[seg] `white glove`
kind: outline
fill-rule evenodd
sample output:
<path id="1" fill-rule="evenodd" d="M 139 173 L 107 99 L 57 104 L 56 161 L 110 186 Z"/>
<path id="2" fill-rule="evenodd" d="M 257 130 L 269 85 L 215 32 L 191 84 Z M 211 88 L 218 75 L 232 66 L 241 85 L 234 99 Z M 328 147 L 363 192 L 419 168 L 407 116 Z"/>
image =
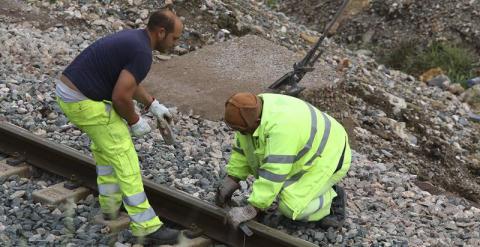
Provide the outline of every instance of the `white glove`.
<path id="1" fill-rule="evenodd" d="M 138 137 L 139 136 L 145 135 L 151 131 L 151 128 L 148 123 L 144 118 L 140 117 L 138 121 L 135 124 L 131 125 L 131 131 L 133 135 Z"/>
<path id="2" fill-rule="evenodd" d="M 155 99 L 154 100 L 149 107 L 149 111 L 159 120 L 164 119 L 169 123 L 173 122 L 172 121 L 172 115 L 169 111 L 168 108 L 161 104 Z"/>

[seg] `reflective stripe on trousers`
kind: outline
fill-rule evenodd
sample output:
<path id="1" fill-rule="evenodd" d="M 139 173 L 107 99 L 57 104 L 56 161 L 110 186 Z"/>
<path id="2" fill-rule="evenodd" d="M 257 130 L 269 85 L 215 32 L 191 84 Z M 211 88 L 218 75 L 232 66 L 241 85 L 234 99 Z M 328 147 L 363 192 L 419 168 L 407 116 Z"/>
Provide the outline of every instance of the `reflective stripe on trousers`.
<path id="1" fill-rule="evenodd" d="M 133 206 L 137 206 L 141 204 L 142 203 L 147 200 L 147 198 L 145 192 L 141 192 L 130 196 L 124 197 L 123 201 L 126 205 Z"/>

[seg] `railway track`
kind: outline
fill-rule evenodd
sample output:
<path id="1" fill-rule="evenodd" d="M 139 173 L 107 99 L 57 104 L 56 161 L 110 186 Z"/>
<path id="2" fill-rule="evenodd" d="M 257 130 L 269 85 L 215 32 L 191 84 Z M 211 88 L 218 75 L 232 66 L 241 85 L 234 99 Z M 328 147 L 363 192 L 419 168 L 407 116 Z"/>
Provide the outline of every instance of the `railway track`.
<path id="1" fill-rule="evenodd" d="M 192 229 L 215 241 L 232 246 L 293 246 L 308 247 L 317 245 L 292 236 L 254 221 L 248 222 L 247 225 L 254 234 L 248 238 L 242 231 L 226 226 L 224 223 L 226 212 L 222 209 L 199 199 L 192 197 L 187 193 L 169 188 L 144 179 L 143 181 L 146 193 L 152 206 L 161 217 L 188 229 Z M 95 163 L 92 159 L 85 155 L 79 153 L 74 149 L 40 138 L 25 130 L 5 121 L 0 121 L 0 153 L 11 155 L 18 154 L 29 164 L 67 179 L 75 178 L 83 186 L 97 192 Z"/>

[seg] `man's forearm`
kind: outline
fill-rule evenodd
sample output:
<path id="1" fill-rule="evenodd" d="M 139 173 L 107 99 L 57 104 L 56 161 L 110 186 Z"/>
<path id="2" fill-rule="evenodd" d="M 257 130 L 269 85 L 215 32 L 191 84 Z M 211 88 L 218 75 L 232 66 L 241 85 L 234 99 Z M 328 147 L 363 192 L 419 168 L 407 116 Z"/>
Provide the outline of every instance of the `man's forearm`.
<path id="1" fill-rule="evenodd" d="M 135 110 L 133 102 L 131 99 L 124 98 L 120 98 L 118 99 L 114 99 L 113 101 L 113 105 L 117 113 L 127 121 L 129 125 L 131 125 L 138 121 L 139 117 Z"/>
<path id="2" fill-rule="evenodd" d="M 152 103 L 153 99 L 153 98 L 145 89 L 142 85 L 138 85 L 133 96 L 134 99 L 139 102 L 146 106 L 148 106 Z"/>

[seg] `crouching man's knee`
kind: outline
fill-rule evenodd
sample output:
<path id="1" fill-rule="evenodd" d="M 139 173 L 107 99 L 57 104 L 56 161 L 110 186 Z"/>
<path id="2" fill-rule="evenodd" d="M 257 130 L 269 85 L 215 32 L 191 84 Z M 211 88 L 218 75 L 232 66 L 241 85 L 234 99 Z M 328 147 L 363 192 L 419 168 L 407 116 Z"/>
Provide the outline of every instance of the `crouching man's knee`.
<path id="1" fill-rule="evenodd" d="M 294 209 L 295 202 L 289 204 L 281 200 L 279 201 L 279 205 L 278 209 L 281 214 L 290 219 L 298 221 L 318 221 L 330 214 L 333 199 L 337 196 L 336 191 L 332 188 L 322 195 L 312 200 L 305 206 Z"/>

